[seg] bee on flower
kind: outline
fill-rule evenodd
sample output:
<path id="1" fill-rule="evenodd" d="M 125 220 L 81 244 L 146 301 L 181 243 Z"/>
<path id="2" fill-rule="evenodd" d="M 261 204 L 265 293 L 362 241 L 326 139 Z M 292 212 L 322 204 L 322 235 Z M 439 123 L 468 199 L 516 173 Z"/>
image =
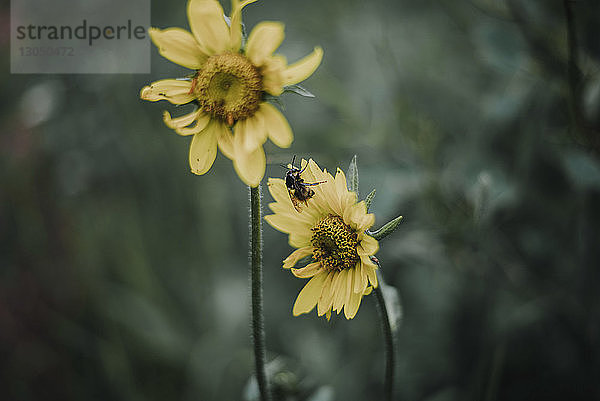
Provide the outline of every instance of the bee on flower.
<path id="1" fill-rule="evenodd" d="M 316 47 L 312 53 L 289 66 L 285 57 L 274 53 L 284 39 L 284 25 L 278 22 L 261 22 L 252 30 L 244 47 L 242 47 L 242 8 L 257 0 L 232 0 L 231 18 L 226 22 L 221 5 L 217 0 L 188 0 L 187 12 L 191 33 L 181 28 L 149 29 L 149 35 L 162 56 L 173 62 L 195 71 L 188 79 L 162 79 L 142 88 L 140 95 L 142 99 L 150 101 L 166 100 L 175 105 L 193 103 L 197 107 L 192 113 L 173 118 L 167 110 L 163 116 L 165 124 L 181 136 L 193 136 L 189 153 L 189 161 L 192 173 L 201 175 L 209 171 L 216 157 L 217 147 L 227 157 L 232 160 L 237 174 L 244 183 L 257 187 L 265 173 L 266 162 L 263 145 L 268 138 L 277 146 L 285 148 L 290 146 L 293 140 L 293 133 L 285 117 L 272 105 L 265 100 L 265 95 L 280 96 L 286 86 L 295 84 L 308 78 L 320 64 L 323 53 L 321 47 Z"/>
<path id="2" fill-rule="evenodd" d="M 268 204 L 274 214 L 265 216 L 265 220 L 274 228 L 289 235 L 289 244 L 297 249 L 283 261 L 283 268 L 289 269 L 298 278 L 311 278 L 300 292 L 293 306 L 293 316 L 311 312 L 316 305 L 318 316 L 330 317 L 333 310 L 339 314 L 343 308 L 346 319 L 354 318 L 358 310 L 363 296 L 369 294 L 378 284 L 376 273 L 377 265 L 370 259 L 379 249 L 378 241 L 365 232 L 374 224 L 375 218 L 373 214 L 368 213 L 364 200 L 358 203 L 356 193 L 348 190 L 346 177 L 342 170 L 338 169 L 334 177 L 311 160 L 302 160 L 303 178 L 311 182 L 322 182 L 317 186 L 313 186 L 314 194 L 302 213 L 297 213 L 291 200 L 284 179 L 268 178 L 268 188 L 275 202 Z M 305 257 L 311 257 L 311 262 L 304 267 L 295 268 L 296 264 Z"/>

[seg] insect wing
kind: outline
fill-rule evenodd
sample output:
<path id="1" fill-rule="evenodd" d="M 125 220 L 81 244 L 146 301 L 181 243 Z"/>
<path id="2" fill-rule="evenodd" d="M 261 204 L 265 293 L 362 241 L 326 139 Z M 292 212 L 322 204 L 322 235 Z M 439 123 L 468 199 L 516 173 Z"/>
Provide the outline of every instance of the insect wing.
<path id="1" fill-rule="evenodd" d="M 298 213 L 302 212 L 302 208 L 301 207 L 300 202 L 296 197 L 291 189 L 288 189 L 289 196 L 292 204 L 294 208 L 295 208 Z"/>

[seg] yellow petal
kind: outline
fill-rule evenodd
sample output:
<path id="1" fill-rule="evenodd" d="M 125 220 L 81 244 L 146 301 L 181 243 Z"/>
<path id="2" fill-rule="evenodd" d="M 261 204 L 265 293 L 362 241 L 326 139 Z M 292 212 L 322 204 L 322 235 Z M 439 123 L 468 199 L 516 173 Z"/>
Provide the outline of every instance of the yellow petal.
<path id="1" fill-rule="evenodd" d="M 253 3 L 258 0 L 246 0 L 240 4 L 238 0 L 232 0 L 231 5 L 232 15 L 231 13 L 230 36 L 230 51 L 236 52 L 240 49 L 241 45 L 242 35 L 241 29 L 242 15 L 242 9 L 247 5 Z"/>
<path id="2" fill-rule="evenodd" d="M 289 194 L 286 187 L 284 180 L 279 178 L 273 178 L 269 177 L 268 180 L 268 188 L 271 195 L 277 202 L 286 203 L 289 198 Z"/>
<path id="3" fill-rule="evenodd" d="M 250 33 L 246 49 L 246 54 L 253 64 L 258 67 L 262 66 L 264 62 L 280 45 L 284 38 L 284 24 L 277 22 L 260 22 Z"/>
<path id="4" fill-rule="evenodd" d="M 274 55 L 265 59 L 262 66 L 260 67 L 260 71 L 263 77 L 263 90 L 274 96 L 280 96 L 283 92 L 283 73 L 287 65 L 287 61 L 285 57 L 281 55 Z"/>
<path id="5" fill-rule="evenodd" d="M 267 136 L 267 132 L 264 125 L 262 116 L 258 113 L 251 117 L 237 122 L 234 127 L 234 135 L 233 142 L 235 154 L 242 153 L 247 154 L 262 146 L 266 140 Z"/>
<path id="6" fill-rule="evenodd" d="M 291 271 L 295 277 L 302 278 L 309 278 L 323 271 L 322 266 L 320 262 L 313 262 L 302 268 L 296 269 L 292 267 Z"/>
<path id="7" fill-rule="evenodd" d="M 375 254 L 379 249 L 378 241 L 374 238 L 367 234 L 363 234 L 361 241 L 357 249 L 358 255 L 364 255 L 371 256 Z"/>
<path id="8" fill-rule="evenodd" d="M 234 161 L 234 167 L 241 180 L 246 184 L 252 187 L 257 187 L 264 176 L 266 165 L 266 160 L 264 151 L 261 145 L 251 153 L 237 152 L 236 150 Z"/>
<path id="9" fill-rule="evenodd" d="M 155 28 L 150 28 L 148 32 L 153 42 L 157 47 L 162 56 L 175 63 L 194 70 L 200 69 L 204 64 L 208 57 L 202 50 L 192 34 L 180 28 L 170 28 L 162 30 Z"/>
<path id="10" fill-rule="evenodd" d="M 274 228 L 285 233 L 304 233 L 309 234 L 311 226 L 304 221 L 298 218 L 293 218 L 291 214 L 290 216 L 276 214 L 265 216 L 265 220 Z"/>
<path id="11" fill-rule="evenodd" d="M 369 257 L 362 255 L 364 256 L 360 256 L 363 273 L 367 276 L 370 283 L 373 287 L 377 287 L 378 283 L 376 273 L 376 267 Z"/>
<path id="12" fill-rule="evenodd" d="M 327 273 L 322 273 L 313 277 L 304 287 L 300 292 L 293 306 L 293 315 L 297 316 L 303 313 L 308 313 L 314 308 L 318 301 L 321 294 L 324 282 L 327 277 Z"/>
<path id="13" fill-rule="evenodd" d="M 210 115 L 209 115 L 198 110 L 196 113 L 190 113 L 195 115 L 193 120 L 186 126 L 185 123 L 189 120 L 191 115 L 187 115 L 176 119 L 171 119 L 170 114 L 166 111 L 164 112 L 163 117 L 165 124 L 171 128 L 174 129 L 177 134 L 184 136 L 192 135 L 197 134 L 204 130 L 210 121 Z"/>
<path id="14" fill-rule="evenodd" d="M 220 128 L 219 126 L 220 122 L 213 119 L 210 124 L 201 132 L 194 135 L 190 148 L 189 155 L 189 162 L 192 173 L 199 175 L 205 174 L 211 167 L 216 157 L 217 147 L 217 135 Z"/>
<path id="15" fill-rule="evenodd" d="M 173 119 L 168 111 L 164 111 L 163 115 L 163 119 L 166 125 L 170 128 L 174 129 L 186 127 L 192 124 L 196 119 L 201 111 L 198 109 L 191 113 Z"/>
<path id="16" fill-rule="evenodd" d="M 289 236 L 289 245 L 296 248 L 299 248 L 312 245 L 311 244 L 311 240 L 312 234 L 309 230 L 309 232 L 299 232 L 291 233 Z"/>
<path id="17" fill-rule="evenodd" d="M 290 268 L 296 265 L 296 264 L 299 260 L 312 254 L 314 248 L 310 247 L 304 247 L 299 249 L 298 249 L 293 252 L 283 261 L 283 268 Z"/>
<path id="18" fill-rule="evenodd" d="M 314 72 L 321 62 L 323 55 L 323 51 L 321 47 L 315 47 L 314 51 L 306 57 L 289 66 L 283 71 L 282 80 L 283 87 L 284 86 L 295 84 L 300 82 L 308 78 Z"/>
<path id="19" fill-rule="evenodd" d="M 225 156 L 231 160 L 235 159 L 234 158 L 233 137 L 230 129 L 225 124 L 221 124 L 221 128 L 217 138 L 218 142 L 218 146 L 221 151 Z"/>
<path id="20" fill-rule="evenodd" d="M 358 293 L 362 293 L 367 285 L 367 279 L 366 272 L 364 271 L 362 263 L 358 262 L 355 267 L 353 272 L 354 274 L 354 281 L 353 292 Z"/>
<path id="21" fill-rule="evenodd" d="M 332 309 L 333 297 L 332 287 L 333 279 L 337 274 L 337 272 L 330 272 L 327 276 L 322 288 L 321 294 L 318 301 L 317 308 L 318 316 L 321 316 Z"/>
<path id="22" fill-rule="evenodd" d="M 293 140 L 293 134 L 290 126 L 285 118 L 275 107 L 268 103 L 262 102 L 257 113 L 261 115 L 269 138 L 276 146 L 283 148 L 288 148 L 291 144 Z"/>
<path id="23" fill-rule="evenodd" d="M 335 277 L 334 282 L 332 286 L 332 292 L 334 293 L 332 306 L 334 311 L 340 311 L 344 305 L 346 294 L 348 274 L 348 269 L 344 269 Z"/>
<path id="24" fill-rule="evenodd" d="M 349 319 L 353 319 L 355 316 L 359 308 L 363 294 L 362 292 L 360 293 L 352 292 L 350 296 L 349 302 L 346 305 L 344 309 L 344 313 L 346 318 Z"/>
<path id="25" fill-rule="evenodd" d="M 187 104 L 195 99 L 194 95 L 190 93 L 192 84 L 191 81 L 186 80 L 166 79 L 153 82 L 151 85 L 143 87 L 140 92 L 140 96 L 143 100 L 152 101 L 167 100 L 173 104 Z"/>
<path id="26" fill-rule="evenodd" d="M 189 0 L 187 10 L 189 23 L 193 34 L 205 54 L 212 55 L 219 54 L 229 49 L 230 41 L 230 32 L 224 18 L 224 14 L 221 6 L 217 0 Z"/>

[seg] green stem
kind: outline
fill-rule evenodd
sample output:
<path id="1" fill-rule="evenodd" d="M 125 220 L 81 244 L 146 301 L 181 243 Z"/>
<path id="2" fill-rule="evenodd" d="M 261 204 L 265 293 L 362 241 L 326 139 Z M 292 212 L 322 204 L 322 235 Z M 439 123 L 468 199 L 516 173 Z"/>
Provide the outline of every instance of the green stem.
<path id="1" fill-rule="evenodd" d="M 395 362 L 395 342 L 394 333 L 391 326 L 389 318 L 389 314 L 386 306 L 382 288 L 385 285 L 381 271 L 381 269 L 377 269 L 379 285 L 374 290 L 376 297 L 382 331 L 383 332 L 386 361 L 385 369 L 384 400 L 389 401 L 393 399 L 394 390 Z"/>
<path id="2" fill-rule="evenodd" d="M 263 306 L 262 279 L 262 227 L 261 204 L 261 186 L 250 188 L 250 219 L 251 223 L 250 242 L 250 254 L 252 311 L 252 329 L 256 376 L 261 401 L 266 401 L 270 400 L 266 373 L 265 368 L 265 340 Z"/>

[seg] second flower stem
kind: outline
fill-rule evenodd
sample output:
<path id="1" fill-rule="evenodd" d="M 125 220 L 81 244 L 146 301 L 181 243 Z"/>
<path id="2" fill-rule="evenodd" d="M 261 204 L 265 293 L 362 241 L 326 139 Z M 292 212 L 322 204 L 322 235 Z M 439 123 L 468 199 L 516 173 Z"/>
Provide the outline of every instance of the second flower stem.
<path id="1" fill-rule="evenodd" d="M 395 340 L 389 316 L 390 316 L 385 302 L 385 298 L 383 294 L 383 288 L 385 284 L 383 280 L 383 276 L 380 269 L 377 272 L 379 284 L 374 290 L 379 311 L 381 325 L 384 337 L 386 361 L 385 373 L 384 396 L 384 400 L 389 401 L 393 399 L 394 390 L 395 362 Z"/>
<path id="2" fill-rule="evenodd" d="M 265 340 L 263 306 L 262 277 L 262 230 L 261 195 L 260 183 L 258 187 L 250 187 L 250 219 L 251 223 L 250 240 L 250 256 L 252 312 L 252 329 L 256 377 L 261 401 L 270 401 L 270 396 L 265 368 Z"/>

